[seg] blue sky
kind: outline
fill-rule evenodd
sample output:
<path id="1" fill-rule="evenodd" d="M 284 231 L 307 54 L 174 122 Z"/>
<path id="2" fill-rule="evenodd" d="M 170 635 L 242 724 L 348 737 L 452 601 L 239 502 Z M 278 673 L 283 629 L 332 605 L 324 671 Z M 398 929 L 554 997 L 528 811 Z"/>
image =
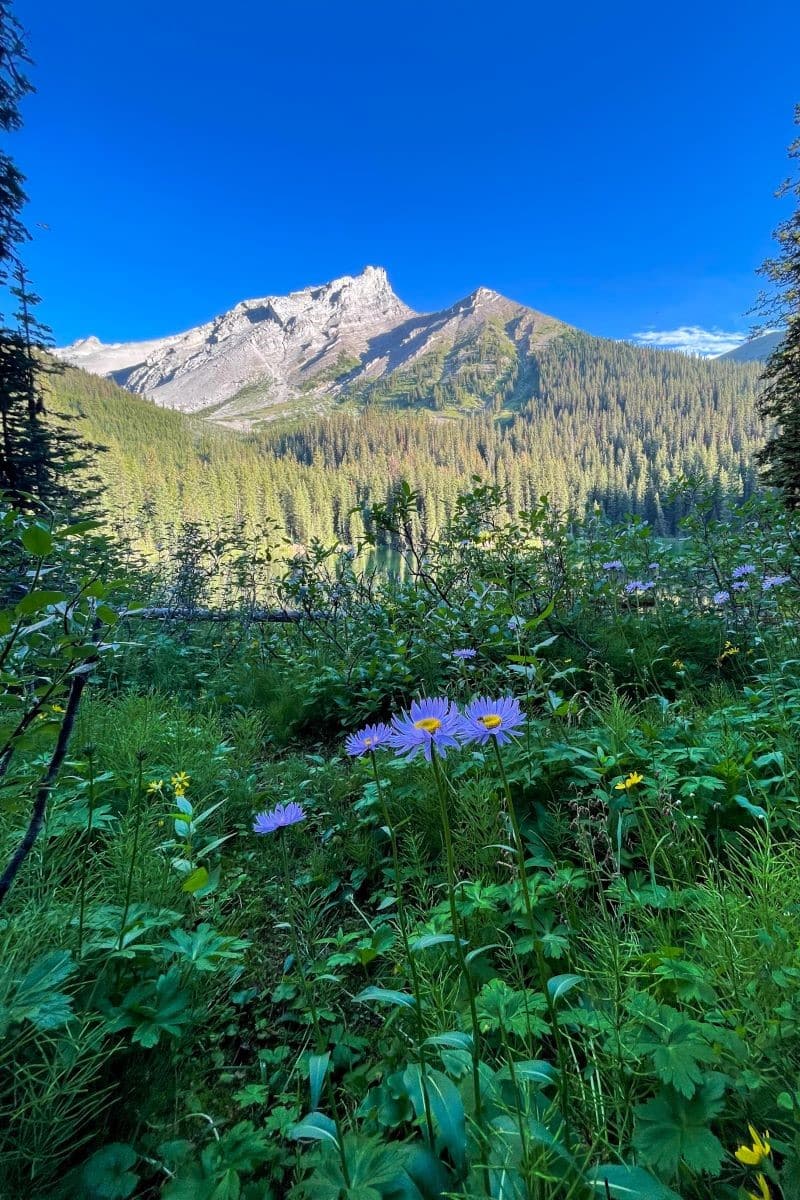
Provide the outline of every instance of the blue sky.
<path id="1" fill-rule="evenodd" d="M 417 310 L 439 309 L 483 284 L 598 334 L 620 338 L 683 328 L 746 333 L 759 284 L 753 271 L 771 248 L 771 230 L 786 211 L 772 194 L 788 170 L 786 155 L 800 84 L 795 48 L 800 42 L 800 6 L 789 0 L 672 2 L 539 4 L 526 0 L 338 0 L 226 0 L 142 0 L 121 5 L 102 0 L 17 0 L 16 11 L 28 30 L 37 94 L 24 102 L 25 129 L 10 139 L 10 149 L 29 178 L 30 270 L 59 344 L 93 333 L 108 341 L 160 336 L 194 326 L 246 298 L 296 289 L 374 264 L 386 266 L 397 294 Z"/>

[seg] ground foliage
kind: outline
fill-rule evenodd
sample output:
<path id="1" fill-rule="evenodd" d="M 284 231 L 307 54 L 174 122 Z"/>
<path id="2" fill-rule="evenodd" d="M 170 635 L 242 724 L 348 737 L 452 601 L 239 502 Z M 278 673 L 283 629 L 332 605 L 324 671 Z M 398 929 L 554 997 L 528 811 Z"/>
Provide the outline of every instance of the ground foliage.
<path id="1" fill-rule="evenodd" d="M 368 555 L 312 544 L 277 576 L 271 558 L 197 536 L 167 579 L 105 541 L 89 524 L 65 526 L 46 512 L 3 517 L 0 749 L 0 839 L 4 864 L 18 847 L 69 712 L 76 677 L 88 679 L 40 833 L 0 907 L 0 1195 L 89 1200 L 163 1196 L 166 1200 L 522 1198 L 796 1197 L 800 1183 L 800 885 L 797 796 L 800 665 L 797 637 L 800 578 L 797 518 L 767 500 L 753 500 L 719 524 L 712 489 L 683 480 L 681 538 L 662 540 L 641 519 L 612 525 L 597 513 L 575 526 L 543 501 L 508 523 L 503 492 L 476 482 L 441 535 L 423 538 L 411 517 L 420 501 L 407 486 L 367 521 L 372 538 L 390 537 L 407 562 L 403 579 L 373 571 Z M 526 718 L 515 737 L 407 759 L 390 746 L 348 754 L 347 736 L 405 711 L 414 699 L 446 697 L 462 709 L 478 696 L 516 698 Z M 135 607 L 177 592 L 197 606 L 219 600 L 222 562 L 229 621 L 137 619 Z M 299 803 L 305 819 L 258 837 L 252 828 L 256 813 Z M 264 602 L 304 611 L 305 620 L 281 627 L 253 619 Z"/>

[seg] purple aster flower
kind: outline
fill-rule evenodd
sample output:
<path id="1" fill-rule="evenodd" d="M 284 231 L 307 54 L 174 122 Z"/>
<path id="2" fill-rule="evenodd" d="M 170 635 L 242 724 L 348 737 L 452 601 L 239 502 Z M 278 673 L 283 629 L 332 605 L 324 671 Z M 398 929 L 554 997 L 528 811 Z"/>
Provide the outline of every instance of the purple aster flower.
<path id="1" fill-rule="evenodd" d="M 715 605 L 721 606 L 727 603 L 730 599 L 730 593 L 726 590 L 720 590 L 715 592 L 712 598 Z"/>
<path id="2" fill-rule="evenodd" d="M 526 719 L 522 711 L 518 700 L 511 697 L 503 697 L 496 699 L 481 697 L 471 702 L 466 708 L 463 716 L 460 720 L 459 735 L 464 742 L 477 742 L 482 745 L 487 743 L 491 737 L 495 737 L 498 744 L 504 744 L 523 727 Z"/>
<path id="3" fill-rule="evenodd" d="M 783 585 L 791 580 L 791 575 L 783 574 L 765 576 L 762 582 L 762 588 L 765 592 L 775 587 Z"/>
<path id="4" fill-rule="evenodd" d="M 751 564 L 744 564 L 734 568 L 731 573 L 734 580 L 738 580 L 755 573 L 756 568 Z"/>
<path id="5" fill-rule="evenodd" d="M 748 584 L 747 580 L 735 580 L 732 585 L 732 590 L 736 592 L 748 591 Z"/>
<path id="6" fill-rule="evenodd" d="M 475 658 L 477 653 L 475 649 L 471 648 L 461 648 L 453 651 L 452 654 L 452 658 L 462 660 L 466 660 Z"/>
<path id="7" fill-rule="evenodd" d="M 647 569 L 652 572 L 658 571 L 660 568 L 660 564 L 657 562 L 652 562 L 648 564 Z"/>
<path id="8" fill-rule="evenodd" d="M 507 621 L 507 626 L 510 631 L 516 632 L 523 627 L 524 623 L 522 618 L 518 616 L 513 616 Z"/>
<path id="9" fill-rule="evenodd" d="M 430 762 L 434 746 L 441 757 L 445 757 L 447 749 L 459 746 L 456 736 L 459 724 L 459 715 L 455 706 L 445 697 L 412 702 L 409 711 L 392 720 L 389 742 L 399 754 L 405 754 L 409 760 L 421 751 Z"/>
<path id="10" fill-rule="evenodd" d="M 605 571 L 620 571 L 624 570 L 624 565 L 621 560 L 612 560 L 602 564 L 602 569 Z"/>
<path id="11" fill-rule="evenodd" d="M 268 834 L 300 822 L 304 820 L 306 815 L 301 805 L 295 802 L 291 802 L 285 805 L 279 804 L 271 811 L 265 811 L 257 815 L 253 823 L 253 832 L 260 835 Z"/>
<path id="12" fill-rule="evenodd" d="M 390 728 L 385 722 L 367 726 L 355 733 L 348 736 L 345 745 L 346 753 L 351 756 L 358 757 L 375 750 L 389 743 L 391 732 Z"/>
<path id="13" fill-rule="evenodd" d="M 628 595 L 636 593 L 644 593 L 651 589 L 655 586 L 653 580 L 649 581 L 633 580 L 626 584 L 623 591 Z"/>

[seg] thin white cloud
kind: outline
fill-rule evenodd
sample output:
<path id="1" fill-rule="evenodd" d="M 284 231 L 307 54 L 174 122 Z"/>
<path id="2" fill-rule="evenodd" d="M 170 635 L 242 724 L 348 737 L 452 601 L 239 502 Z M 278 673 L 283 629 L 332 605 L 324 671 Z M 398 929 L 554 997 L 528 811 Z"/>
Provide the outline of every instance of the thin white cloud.
<path id="1" fill-rule="evenodd" d="M 724 331 L 719 329 L 707 330 L 699 326 L 687 326 L 671 330 L 651 330 L 634 333 L 631 338 L 637 345 L 654 348 L 674 350 L 706 358 L 712 358 L 734 349 L 747 340 L 747 334 L 733 331 Z"/>

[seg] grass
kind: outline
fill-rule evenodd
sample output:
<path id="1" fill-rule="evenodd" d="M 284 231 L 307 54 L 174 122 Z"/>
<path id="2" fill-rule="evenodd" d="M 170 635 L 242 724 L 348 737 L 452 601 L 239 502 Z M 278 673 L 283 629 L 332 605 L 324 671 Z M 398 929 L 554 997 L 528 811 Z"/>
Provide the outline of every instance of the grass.
<path id="1" fill-rule="evenodd" d="M 796 675 L 797 583 L 719 612 L 707 599 L 719 586 L 703 555 L 731 570 L 745 553 L 763 574 L 795 570 L 779 518 L 766 522 L 771 538 L 755 546 L 744 514 L 737 542 L 727 526 L 663 546 L 654 606 L 629 608 L 620 581 L 590 564 L 630 555 L 628 528 L 552 526 L 546 539 L 517 528 L 483 541 L 458 528 L 429 551 L 431 575 L 388 584 L 365 607 L 355 561 L 309 563 L 319 589 L 345 589 L 337 620 L 267 630 L 233 620 L 209 633 L 201 626 L 126 624 L 125 643 L 111 643 L 85 699 L 43 831 L 0 912 L 0 1195 L 87 1198 L 346 1197 L 350 1200 L 603 1197 L 792 1197 L 800 1170 L 800 958 L 800 849 L 797 790 L 800 683 Z M 499 750 L 466 743 L 436 764 L 382 750 L 353 759 L 343 750 L 346 733 L 387 719 L 423 696 L 518 696 L 526 718 L 521 734 Z M 0 835 L 7 854 L 16 844 L 59 721 L 55 712 L 20 743 L 0 798 Z M 261 839 L 251 832 L 255 813 L 291 803 L 303 806 L 303 822 Z M 34 629 L 13 669 L 21 680 L 62 652 Z M 748 1125 L 769 1136 L 769 1153 L 749 1166 L 735 1151 L 751 1142 Z M 451 651 L 467 644 L 476 658 L 457 662 Z M 535 602 L 553 580 L 552 607 Z"/>

